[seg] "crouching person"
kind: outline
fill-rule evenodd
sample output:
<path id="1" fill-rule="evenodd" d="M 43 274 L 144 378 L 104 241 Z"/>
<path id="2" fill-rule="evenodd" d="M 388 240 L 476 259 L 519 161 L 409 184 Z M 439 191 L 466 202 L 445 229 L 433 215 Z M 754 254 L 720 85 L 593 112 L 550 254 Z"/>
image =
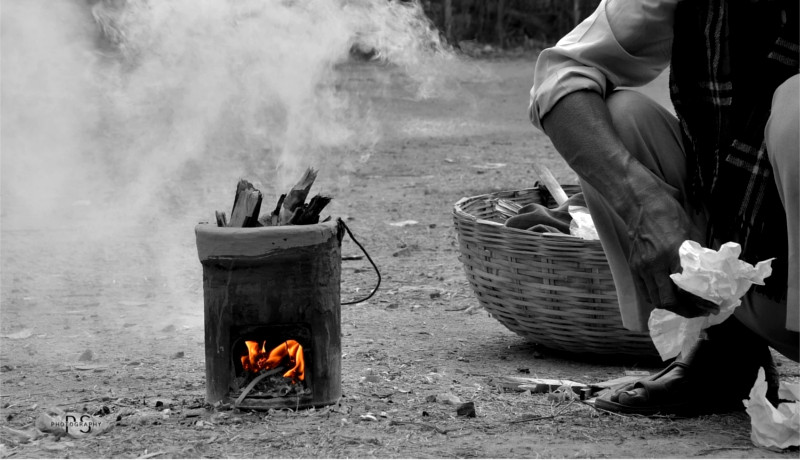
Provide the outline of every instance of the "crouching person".
<path id="1" fill-rule="evenodd" d="M 727 0 L 603 0 L 595 12 L 555 46 L 542 52 L 536 65 L 530 108 L 531 122 L 545 132 L 579 178 L 613 274 L 625 328 L 645 332 L 652 308 L 666 309 L 688 318 L 716 313 L 716 306 L 677 288 L 668 275 L 681 271 L 677 249 L 687 238 L 713 248 L 730 240 L 742 244 L 742 258 L 751 263 L 774 257 L 772 274 L 765 285 L 752 288 L 731 318 L 707 330 L 696 346 L 659 373 L 596 401 L 599 408 L 626 413 L 691 415 L 740 409 L 756 378 L 758 367 L 765 367 L 773 396 L 778 378 L 768 346 L 798 362 L 798 280 L 799 142 L 798 0 L 741 1 Z M 670 66 L 670 93 L 677 116 L 640 93 L 618 88 L 645 85 Z"/>

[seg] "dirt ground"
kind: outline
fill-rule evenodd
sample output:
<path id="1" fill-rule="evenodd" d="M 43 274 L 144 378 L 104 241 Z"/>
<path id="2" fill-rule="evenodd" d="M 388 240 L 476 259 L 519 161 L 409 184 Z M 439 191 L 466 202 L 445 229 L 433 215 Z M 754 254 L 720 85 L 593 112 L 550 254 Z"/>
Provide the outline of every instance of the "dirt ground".
<path id="1" fill-rule="evenodd" d="M 526 107 L 535 55 L 521 54 L 479 60 L 480 76 L 461 80 L 454 98 L 421 101 L 399 84 L 386 91 L 369 91 L 397 69 L 364 62 L 341 67 L 343 87 L 358 88 L 381 122 L 381 138 L 373 145 L 337 150 L 315 160 L 321 172 L 315 189 L 335 196 L 329 213 L 344 219 L 380 267 L 384 279 L 378 294 L 367 302 L 342 308 L 343 396 L 337 405 L 301 411 L 242 412 L 225 407 L 204 407 L 205 388 L 202 271 L 194 245 L 194 225 L 228 206 L 236 178 L 217 176 L 223 157 L 187 163 L 185 175 L 174 179 L 175 212 L 130 222 L 111 216 L 104 222 L 55 221 L 52 227 L 31 227 L 4 213 L 2 223 L 1 345 L 0 454 L 5 458 L 52 457 L 178 458 L 182 457 L 429 458 L 633 458 L 672 457 L 797 458 L 797 452 L 774 452 L 752 446 L 749 417 L 743 413 L 687 419 L 647 418 L 602 413 L 580 402 L 558 403 L 541 394 L 506 391 L 494 384 L 498 376 L 542 377 L 594 382 L 622 376 L 626 370 L 656 371 L 657 364 L 635 360 L 597 362 L 581 356 L 565 356 L 529 344 L 481 310 L 463 274 L 450 210 L 460 197 L 531 186 L 536 179 L 530 165 L 536 160 L 548 166 L 563 184 L 576 180 L 545 137 L 528 124 Z M 50 408 L 97 415 L 112 429 L 79 439 L 35 432 L 35 421 Z M 370 292 L 376 278 L 364 259 L 342 262 L 342 299 L 346 301 Z M 475 404 L 477 417 L 457 417 L 455 406 L 430 400 L 445 393 Z M 267 176 L 271 163 L 249 155 L 252 176 Z M 798 380 L 798 366 L 783 359 L 781 369 L 784 379 Z M 359 249 L 345 237 L 343 255 L 358 255 Z M 402 227 L 389 225 L 406 219 L 419 223 Z"/>

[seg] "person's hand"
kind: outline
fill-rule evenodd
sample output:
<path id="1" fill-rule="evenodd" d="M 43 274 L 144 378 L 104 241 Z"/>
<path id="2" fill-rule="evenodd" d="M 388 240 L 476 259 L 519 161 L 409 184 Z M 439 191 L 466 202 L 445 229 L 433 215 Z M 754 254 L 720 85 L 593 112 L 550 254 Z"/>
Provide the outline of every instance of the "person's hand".
<path id="1" fill-rule="evenodd" d="M 682 272 L 678 250 L 683 241 L 690 239 L 701 241 L 701 234 L 693 225 L 680 203 L 662 189 L 654 193 L 649 193 L 643 202 L 648 204 L 640 208 L 628 225 L 631 242 L 629 261 L 637 288 L 655 307 L 665 309 L 684 317 L 690 318 L 708 315 L 719 312 L 719 307 L 711 302 L 700 298 L 677 287 L 669 275 Z"/>

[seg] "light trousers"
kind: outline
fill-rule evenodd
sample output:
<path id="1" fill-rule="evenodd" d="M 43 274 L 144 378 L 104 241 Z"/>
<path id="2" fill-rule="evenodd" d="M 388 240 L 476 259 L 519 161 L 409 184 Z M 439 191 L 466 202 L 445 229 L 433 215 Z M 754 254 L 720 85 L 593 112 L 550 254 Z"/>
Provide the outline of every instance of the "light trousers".
<path id="1" fill-rule="evenodd" d="M 798 361 L 800 319 L 798 315 L 800 299 L 798 295 L 800 277 L 798 247 L 800 238 L 798 181 L 800 174 L 800 142 L 798 135 L 800 128 L 800 78 L 796 76 L 788 80 L 775 91 L 771 115 L 765 130 L 767 150 L 778 190 L 787 217 L 789 257 L 787 297 L 785 301 L 777 302 L 750 290 L 734 314 L 743 324 L 763 338 L 775 349 L 794 361 Z M 632 155 L 661 179 L 663 188 L 681 203 L 696 226 L 704 232 L 707 226 L 707 217 L 704 209 L 693 209 L 688 201 L 688 181 L 685 155 L 678 120 L 668 110 L 642 94 L 629 90 L 618 90 L 610 95 L 606 100 L 615 127 L 623 142 Z M 608 260 L 617 291 L 624 327 L 636 331 L 647 331 L 647 322 L 653 307 L 635 287 L 633 275 L 628 264 L 630 245 L 626 226 L 596 189 L 582 181 L 583 191 Z"/>

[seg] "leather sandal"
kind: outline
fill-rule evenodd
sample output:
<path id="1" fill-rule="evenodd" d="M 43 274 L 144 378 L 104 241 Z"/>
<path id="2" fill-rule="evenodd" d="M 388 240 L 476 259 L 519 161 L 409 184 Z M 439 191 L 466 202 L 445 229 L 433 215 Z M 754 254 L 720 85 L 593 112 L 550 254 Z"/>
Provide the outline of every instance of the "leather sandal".
<path id="1" fill-rule="evenodd" d="M 628 384 L 615 391 L 610 391 L 597 397 L 595 407 L 617 413 L 645 415 L 693 415 L 697 408 L 692 395 L 692 386 L 690 380 L 684 375 L 666 376 L 679 368 L 684 371 L 678 374 L 685 374 L 689 366 L 683 362 L 675 361 L 658 373 L 633 383 Z"/>
<path id="2" fill-rule="evenodd" d="M 742 399 L 747 399 L 759 367 L 765 368 L 769 387 L 767 395 L 777 394 L 778 375 L 770 352 L 765 343 L 750 336 L 751 332 L 732 318 L 725 327 L 713 331 L 709 330 L 708 338 L 700 340 L 686 356 L 681 356 L 657 374 L 600 395 L 595 400 L 595 407 L 613 412 L 648 416 L 659 414 L 665 415 L 690 416 L 729 412 L 743 409 Z"/>

